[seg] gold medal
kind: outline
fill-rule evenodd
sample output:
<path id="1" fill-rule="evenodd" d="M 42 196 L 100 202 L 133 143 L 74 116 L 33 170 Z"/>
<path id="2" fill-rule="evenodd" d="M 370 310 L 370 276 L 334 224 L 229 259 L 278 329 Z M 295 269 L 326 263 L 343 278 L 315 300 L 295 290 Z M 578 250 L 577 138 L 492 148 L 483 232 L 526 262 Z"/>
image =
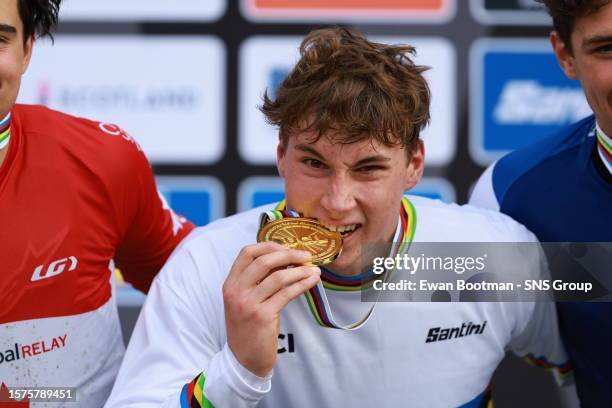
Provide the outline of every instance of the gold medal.
<path id="1" fill-rule="evenodd" d="M 292 249 L 309 251 L 312 255 L 311 263 L 316 266 L 319 266 L 331 263 L 339 256 L 342 246 L 342 237 L 340 233 L 330 231 L 324 227 L 315 220 L 307 218 L 286 218 L 266 223 L 262 225 L 258 233 L 257 238 L 257 242 L 274 241 Z"/>

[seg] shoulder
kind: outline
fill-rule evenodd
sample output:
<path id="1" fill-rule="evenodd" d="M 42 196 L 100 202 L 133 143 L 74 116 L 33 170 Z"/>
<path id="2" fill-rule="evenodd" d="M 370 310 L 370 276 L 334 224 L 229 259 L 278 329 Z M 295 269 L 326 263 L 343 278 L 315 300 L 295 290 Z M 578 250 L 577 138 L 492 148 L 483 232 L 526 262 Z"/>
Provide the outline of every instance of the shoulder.
<path id="1" fill-rule="evenodd" d="M 125 131 L 117 125 L 74 116 L 38 105 L 28 105 L 16 104 L 12 111 L 13 115 L 23 133 L 37 145 L 58 147 L 63 151 L 78 155 L 81 160 L 99 162 L 107 158 L 113 161 L 124 158 L 128 159 L 137 156 L 142 156 L 142 150 L 136 141 Z"/>
<path id="2" fill-rule="evenodd" d="M 556 164 L 562 170 L 566 165 L 563 160 L 567 153 L 580 148 L 587 139 L 589 132 L 593 129 L 595 121 L 594 116 L 592 115 L 569 126 L 564 127 L 555 133 L 531 145 L 508 154 L 500 159 L 491 166 L 489 177 L 490 183 L 498 202 L 502 203 L 508 191 L 520 180 L 529 177 L 536 181 L 539 170 L 545 167 L 547 171 Z M 532 186 L 537 189 L 537 182 Z"/>
<path id="3" fill-rule="evenodd" d="M 45 106 L 41 105 L 15 104 L 12 110 L 12 114 L 18 118 L 27 125 L 28 130 L 43 130 L 49 125 L 55 125 L 76 120 L 77 122 L 80 118 L 55 110 L 49 108 Z"/>
<path id="4" fill-rule="evenodd" d="M 58 132 L 73 132 L 98 134 L 103 130 L 99 127 L 100 122 L 94 121 L 89 119 L 78 117 L 39 105 L 30 105 L 16 104 L 13 109 L 13 115 L 17 117 L 22 126 L 27 133 L 45 133 L 56 137 Z"/>
<path id="5" fill-rule="evenodd" d="M 409 200 L 414 204 L 417 214 L 416 239 L 422 242 L 536 242 L 535 236 L 526 228 L 508 216 L 499 212 L 475 207 L 471 205 L 448 204 L 441 201 L 415 196 L 409 196 Z"/>
<path id="6" fill-rule="evenodd" d="M 454 253 L 461 257 L 489 255 L 485 262 L 485 270 L 473 270 L 461 275 L 466 281 L 474 281 L 480 279 L 494 279 L 499 282 L 521 283 L 525 279 L 538 279 L 543 277 L 547 270 L 543 267 L 540 246 L 535 235 L 525 227 L 508 216 L 497 211 L 478 208 L 470 205 L 447 204 L 440 201 L 417 197 L 410 197 L 416 208 L 418 216 L 415 239 L 417 251 L 431 251 L 436 255 Z M 511 299 L 516 300 L 515 295 L 520 295 L 520 292 L 498 292 L 502 299 Z M 428 243 L 440 244 L 442 245 L 428 245 Z M 453 274 L 452 281 L 458 276 Z M 515 309 L 511 304 L 508 309 Z M 425 243 L 422 247 L 418 243 Z M 454 243 L 446 246 L 445 243 Z"/>

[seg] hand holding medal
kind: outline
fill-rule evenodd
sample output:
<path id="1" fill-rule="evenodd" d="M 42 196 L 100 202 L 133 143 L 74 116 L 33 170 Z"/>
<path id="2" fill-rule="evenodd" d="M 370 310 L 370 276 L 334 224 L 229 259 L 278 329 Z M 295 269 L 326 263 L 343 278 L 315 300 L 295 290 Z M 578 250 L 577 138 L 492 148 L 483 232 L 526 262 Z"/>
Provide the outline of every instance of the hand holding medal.
<path id="1" fill-rule="evenodd" d="M 251 372 L 261 377 L 266 376 L 276 364 L 280 314 L 289 302 L 306 292 L 320 282 L 320 269 L 313 265 L 319 262 L 311 256 L 311 252 L 305 251 L 300 247 L 285 246 L 271 240 L 244 247 L 235 259 L 223 287 L 223 295 L 227 340 L 230 349 L 240 364 Z M 330 254 L 323 257 L 328 260 Z"/>
<path id="2" fill-rule="evenodd" d="M 258 242 L 276 242 L 290 248 L 308 251 L 312 256 L 310 264 L 321 266 L 331 263 L 340 255 L 342 244 L 342 237 L 340 233 L 331 231 L 316 220 L 308 218 L 301 217 L 300 214 L 285 208 L 283 211 L 277 210 L 262 213 L 260 220 L 260 227 L 257 237 Z M 347 330 L 355 330 L 364 325 L 375 309 L 373 305 L 364 318 L 350 324 L 344 325 L 336 322 L 322 283 L 319 283 L 304 293 L 308 307 L 317 323 L 324 327 Z"/>

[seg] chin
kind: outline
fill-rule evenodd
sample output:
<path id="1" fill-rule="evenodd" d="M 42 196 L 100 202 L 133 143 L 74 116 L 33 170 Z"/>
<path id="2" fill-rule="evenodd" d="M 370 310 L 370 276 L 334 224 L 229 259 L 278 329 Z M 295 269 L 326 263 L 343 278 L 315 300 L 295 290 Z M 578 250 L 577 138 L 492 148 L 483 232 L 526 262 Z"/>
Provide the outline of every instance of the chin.
<path id="1" fill-rule="evenodd" d="M 352 262 L 351 263 L 348 259 L 344 260 L 342 254 L 341 256 L 325 267 L 334 273 L 344 274 L 342 273 L 347 270 L 351 266 Z"/>
<path id="2" fill-rule="evenodd" d="M 359 262 L 359 258 L 358 254 L 350 253 L 352 254 L 345 254 L 350 256 L 346 256 L 343 254 L 336 260 L 327 266 L 327 270 L 328 269 L 335 274 L 343 276 L 354 276 L 358 275 L 362 273 L 361 263 Z"/>

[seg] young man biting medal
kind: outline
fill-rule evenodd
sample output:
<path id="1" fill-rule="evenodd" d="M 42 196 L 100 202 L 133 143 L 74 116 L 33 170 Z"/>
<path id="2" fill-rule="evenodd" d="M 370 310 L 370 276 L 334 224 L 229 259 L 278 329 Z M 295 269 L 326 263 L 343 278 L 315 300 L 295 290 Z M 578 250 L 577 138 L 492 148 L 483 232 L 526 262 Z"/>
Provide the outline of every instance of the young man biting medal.
<path id="1" fill-rule="evenodd" d="M 369 282 L 361 275 L 375 255 L 363 249 L 385 243 L 388 257 L 409 251 L 411 242 L 505 241 L 510 242 L 536 241 L 530 232 L 504 215 L 418 198 L 404 198 L 403 193 L 416 185 L 423 173 L 424 149 L 418 135 L 428 121 L 430 96 L 423 68 L 411 62 L 412 46 L 377 44 L 347 29 L 324 29 L 309 33 L 300 47 L 301 57 L 272 100 L 265 96 L 262 110 L 269 122 L 279 127 L 278 170 L 285 181 L 286 201 L 224 218 L 196 231 L 168 262 L 150 292 L 107 407 L 314 407 L 351 406 L 470 407 L 485 406 L 490 396 L 490 380 L 507 347 L 546 366 L 565 363 L 552 303 L 379 303 L 374 314 L 372 303 L 361 302 L 360 289 Z M 448 332 L 458 336 L 437 335 Z"/>

